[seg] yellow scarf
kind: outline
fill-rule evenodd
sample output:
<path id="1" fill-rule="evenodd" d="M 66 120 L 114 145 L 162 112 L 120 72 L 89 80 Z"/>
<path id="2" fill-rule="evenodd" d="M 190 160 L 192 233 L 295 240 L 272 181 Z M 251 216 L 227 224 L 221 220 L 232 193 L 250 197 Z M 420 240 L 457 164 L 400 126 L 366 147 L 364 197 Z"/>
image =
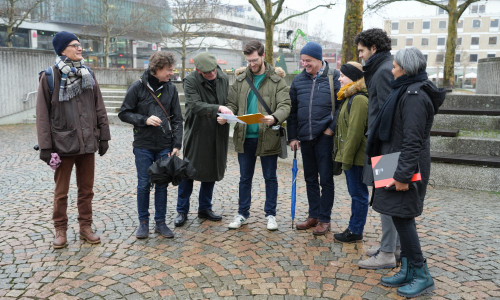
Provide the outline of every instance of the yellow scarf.
<path id="1" fill-rule="evenodd" d="M 345 97 L 345 92 L 348 88 L 356 83 L 357 82 L 352 82 L 348 84 L 347 84 L 342 87 L 341 88 L 337 94 L 337 100 L 343 100 Z"/>

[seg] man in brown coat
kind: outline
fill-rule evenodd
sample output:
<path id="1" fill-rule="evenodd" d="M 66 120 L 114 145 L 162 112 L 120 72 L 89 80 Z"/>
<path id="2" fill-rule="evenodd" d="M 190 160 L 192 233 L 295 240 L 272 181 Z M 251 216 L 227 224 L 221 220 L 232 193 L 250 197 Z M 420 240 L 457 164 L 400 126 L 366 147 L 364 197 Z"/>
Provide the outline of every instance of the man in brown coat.
<path id="1" fill-rule="evenodd" d="M 55 183 L 53 217 L 55 231 L 54 248 L 64 248 L 67 244 L 66 234 L 68 218 L 67 213 L 68 192 L 71 174 L 74 164 L 76 168 L 76 177 L 78 189 L 77 205 L 78 209 L 78 220 L 80 228 L 80 237 L 90 243 L 100 243 L 100 237 L 92 231 L 92 208 L 95 156 L 96 150 L 102 156 L 107 152 L 110 135 L 109 125 L 105 108 L 98 83 L 88 68 L 83 65 L 82 47 L 76 35 L 62 30 L 54 36 L 53 42 L 54 49 L 58 56 L 55 65 L 51 67 L 52 72 L 46 72 L 41 75 L 38 89 L 36 111 L 36 123 L 38 139 L 40 149 L 40 159 L 50 165 L 52 157 L 56 154 L 60 157 L 61 163 L 55 170 L 54 179 Z"/>

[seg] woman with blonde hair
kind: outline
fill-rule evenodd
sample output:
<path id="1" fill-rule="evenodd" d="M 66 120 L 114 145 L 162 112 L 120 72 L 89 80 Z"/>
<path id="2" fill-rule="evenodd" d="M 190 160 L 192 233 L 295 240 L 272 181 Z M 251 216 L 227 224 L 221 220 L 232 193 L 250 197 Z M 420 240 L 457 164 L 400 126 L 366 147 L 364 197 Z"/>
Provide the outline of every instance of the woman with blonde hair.
<path id="1" fill-rule="evenodd" d="M 334 160 L 342 164 L 342 168 L 345 174 L 349 193 L 352 199 L 351 208 L 351 215 L 348 228 L 344 232 L 340 233 L 334 234 L 334 238 L 338 241 L 348 243 L 362 240 L 363 236 L 363 231 L 367 216 L 368 208 L 368 188 L 363 182 L 362 178 L 365 155 L 366 140 L 365 133 L 367 128 L 368 110 L 368 98 L 367 91 L 363 75 L 362 65 L 353 61 L 351 61 L 341 66 L 339 80 L 341 84 L 341 88 L 337 95 L 338 101 L 342 101 L 337 119 L 337 123 L 335 139 L 335 150 Z"/>

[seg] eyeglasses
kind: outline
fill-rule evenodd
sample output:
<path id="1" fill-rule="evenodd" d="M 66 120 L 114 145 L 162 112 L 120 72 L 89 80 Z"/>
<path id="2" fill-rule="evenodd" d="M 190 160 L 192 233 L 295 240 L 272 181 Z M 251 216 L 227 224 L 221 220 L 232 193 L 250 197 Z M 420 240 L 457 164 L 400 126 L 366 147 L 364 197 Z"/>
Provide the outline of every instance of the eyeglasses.
<path id="1" fill-rule="evenodd" d="M 82 45 L 78 43 L 73 43 L 75 44 L 71 44 L 67 45 L 70 46 L 76 49 L 81 48 L 82 48 Z"/>
<path id="2" fill-rule="evenodd" d="M 260 56 L 259 58 L 248 60 L 247 59 L 248 64 L 255 64 L 260 60 Z"/>

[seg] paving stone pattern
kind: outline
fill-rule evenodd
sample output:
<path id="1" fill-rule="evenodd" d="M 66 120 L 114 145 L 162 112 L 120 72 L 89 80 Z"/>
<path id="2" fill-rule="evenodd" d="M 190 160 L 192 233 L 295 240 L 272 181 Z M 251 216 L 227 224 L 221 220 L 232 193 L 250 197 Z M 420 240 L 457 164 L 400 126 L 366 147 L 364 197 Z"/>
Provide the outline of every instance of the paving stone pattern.
<path id="1" fill-rule="evenodd" d="M 356 265 L 367 249 L 378 243 L 381 233 L 379 215 L 370 209 L 363 243 L 343 244 L 334 241 L 332 232 L 322 237 L 314 237 L 311 231 L 292 231 L 290 212 L 291 165 L 279 163 L 279 178 L 278 231 L 267 232 L 263 209 L 265 187 L 258 162 L 253 187 L 253 201 L 249 223 L 238 230 L 230 230 L 226 227 L 237 211 L 239 172 L 236 153 L 230 151 L 225 179 L 215 185 L 213 211 L 224 214 L 221 222 L 202 221 L 197 218 L 197 201 L 194 195 L 188 221 L 183 228 L 173 228 L 177 188 L 169 185 L 167 223 L 175 232 L 175 239 L 165 239 L 158 236 L 150 223 L 150 237 L 144 241 L 135 239 L 135 230 L 138 223 L 136 212 L 136 176 L 131 144 L 133 131 L 130 126 L 113 125 L 109 152 L 105 156 L 96 158 L 96 168 L 94 208 L 94 227 L 101 236 L 103 242 L 96 246 L 79 240 L 76 207 L 76 185 L 74 177 L 70 189 L 68 247 L 58 250 L 52 249 L 53 229 L 52 223 L 53 171 L 38 159 L 38 152 L 31 150 L 37 139 L 34 125 L 0 126 L 0 298 L 101 299 L 142 299 L 146 298 L 189 299 L 397 299 L 396 289 L 380 286 L 379 281 L 382 276 L 393 274 L 397 270 L 361 270 Z M 422 297 L 436 299 L 500 299 L 500 195 L 492 193 L 444 188 L 429 188 L 424 214 L 417 221 L 424 253 L 437 287 L 433 294 Z M 335 178 L 335 202 L 332 214 L 332 230 L 337 233 L 347 227 L 350 211 L 350 199 L 343 175 Z M 307 214 L 307 204 L 303 172 L 298 173 L 296 220 L 303 220 Z M 195 196 L 200 187 L 195 183 Z"/>

